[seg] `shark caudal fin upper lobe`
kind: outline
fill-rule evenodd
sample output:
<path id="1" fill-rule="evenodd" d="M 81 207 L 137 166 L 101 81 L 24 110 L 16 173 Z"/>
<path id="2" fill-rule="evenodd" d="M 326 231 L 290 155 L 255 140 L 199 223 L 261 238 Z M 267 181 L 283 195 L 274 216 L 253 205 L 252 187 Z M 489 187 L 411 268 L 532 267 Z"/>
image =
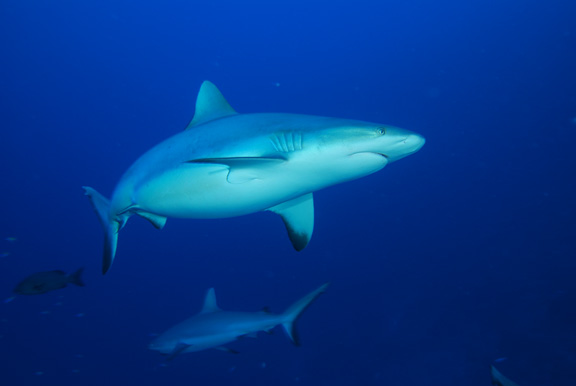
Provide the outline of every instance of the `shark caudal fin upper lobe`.
<path id="1" fill-rule="evenodd" d="M 308 307 L 316 299 L 324 292 L 330 283 L 325 283 L 317 289 L 311 292 L 293 304 L 282 314 L 284 318 L 282 325 L 287 334 L 293 343 L 298 346 L 300 345 L 299 338 L 295 327 L 295 323 L 301 315 Z"/>
<path id="2" fill-rule="evenodd" d="M 119 222 L 111 218 L 110 213 L 110 205 L 108 200 L 94 189 L 89 187 L 83 187 L 85 193 L 89 198 L 92 205 L 99 218 L 105 232 L 104 247 L 102 271 L 104 275 L 110 267 L 114 259 L 116 251 L 119 230 L 120 226 Z"/>
<path id="3" fill-rule="evenodd" d="M 81 286 L 85 286 L 85 284 L 82 279 L 82 275 L 84 268 L 83 266 L 76 271 L 68 276 L 69 283 L 76 284 L 74 285 Z"/>

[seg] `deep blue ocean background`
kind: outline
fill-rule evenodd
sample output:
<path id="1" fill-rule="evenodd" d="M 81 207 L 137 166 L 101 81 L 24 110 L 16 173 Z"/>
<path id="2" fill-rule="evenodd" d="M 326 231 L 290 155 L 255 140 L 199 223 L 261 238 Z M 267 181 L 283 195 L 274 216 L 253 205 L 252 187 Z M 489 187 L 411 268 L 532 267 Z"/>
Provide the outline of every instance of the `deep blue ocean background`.
<path id="1" fill-rule="evenodd" d="M 490 364 L 522 386 L 576 384 L 576 3 L 568 1 L 507 0 L 497 1 L 209 1 L 41 1 L 3 0 L 0 4 L 0 109 L 1 113 L 0 270 L 0 302 L 0 385 L 17 385 L 315 385 L 490 385 Z M 90 185 L 108 197 L 124 171 L 146 150 L 184 128 L 192 117 L 197 91 L 204 79 L 215 83 L 237 112 L 287 112 L 331 116 L 391 124 L 420 133 L 428 140 L 422 150 L 367 177 L 315 193 L 316 230 L 308 247 L 299 254 L 292 249 L 281 220 L 271 212 L 220 220 L 170 220 L 161 232 L 139 217 L 131 219 L 120 235 L 117 259 L 107 276 L 100 275 L 103 231 L 80 186 Z M 230 344 L 240 355 L 213 350 L 182 355 L 171 362 L 146 347 L 155 335 L 199 311 L 208 287 L 215 287 L 221 308 L 254 312 L 268 305 L 276 313 L 328 280 L 333 285 L 298 321 L 303 346 L 294 348 L 282 331 Z M 33 272 L 59 269 L 70 272 L 84 266 L 86 287 L 70 287 L 42 295 L 11 298 L 14 285 Z"/>

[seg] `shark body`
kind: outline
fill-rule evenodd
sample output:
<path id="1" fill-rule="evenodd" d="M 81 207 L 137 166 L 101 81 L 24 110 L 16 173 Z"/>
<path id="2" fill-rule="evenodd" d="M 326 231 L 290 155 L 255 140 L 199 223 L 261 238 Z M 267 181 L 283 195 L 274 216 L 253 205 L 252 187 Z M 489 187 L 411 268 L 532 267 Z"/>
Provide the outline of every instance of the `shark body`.
<path id="1" fill-rule="evenodd" d="M 270 331 L 275 327 L 281 324 L 293 343 L 299 345 L 298 337 L 295 328 L 295 322 L 306 308 L 326 290 L 328 283 L 311 292 L 292 305 L 283 314 L 273 314 L 267 311 L 253 312 L 231 312 L 221 310 L 217 304 L 214 289 L 208 289 L 202 310 L 196 315 L 174 326 L 160 335 L 150 344 L 149 348 L 168 355 L 170 359 L 181 353 L 197 351 L 213 348 L 235 352 L 222 346 L 241 337 L 255 337 L 259 331 Z"/>
<path id="2" fill-rule="evenodd" d="M 186 130 L 165 140 L 141 156 L 124 174 L 118 183 L 110 201 L 89 186 L 84 189 L 100 219 L 105 232 L 103 272 L 108 270 L 115 257 L 118 233 L 130 216 L 135 214 L 148 219 L 158 230 L 163 227 L 168 217 L 204 219 L 234 217 L 267 210 L 279 214 L 284 221 L 294 248 L 299 251 L 306 246 L 312 234 L 314 222 L 313 192 L 340 183 L 372 174 L 392 162 L 418 151 L 424 144 L 424 138 L 412 132 L 391 126 L 344 119 L 294 114 L 262 113 L 258 114 L 237 114 L 214 85 L 207 81 L 202 84 L 197 98 L 195 115 Z"/>

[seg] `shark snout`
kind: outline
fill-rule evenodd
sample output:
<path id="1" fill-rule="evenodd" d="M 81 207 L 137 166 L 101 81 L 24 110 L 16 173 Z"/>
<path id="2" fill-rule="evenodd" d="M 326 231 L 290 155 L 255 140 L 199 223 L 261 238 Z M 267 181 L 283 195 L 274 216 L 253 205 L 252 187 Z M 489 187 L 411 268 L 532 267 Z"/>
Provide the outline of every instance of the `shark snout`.
<path id="1" fill-rule="evenodd" d="M 425 143 L 425 139 L 424 137 L 420 135 L 415 133 L 411 133 L 403 141 L 407 148 L 408 149 L 412 149 L 410 153 L 411 154 L 421 149 L 422 147 Z"/>
<path id="2" fill-rule="evenodd" d="M 395 161 L 410 155 L 420 150 L 425 143 L 425 138 L 419 134 L 410 132 L 404 132 L 397 140 L 396 144 L 392 146 L 390 150 L 386 154 L 390 162 Z"/>

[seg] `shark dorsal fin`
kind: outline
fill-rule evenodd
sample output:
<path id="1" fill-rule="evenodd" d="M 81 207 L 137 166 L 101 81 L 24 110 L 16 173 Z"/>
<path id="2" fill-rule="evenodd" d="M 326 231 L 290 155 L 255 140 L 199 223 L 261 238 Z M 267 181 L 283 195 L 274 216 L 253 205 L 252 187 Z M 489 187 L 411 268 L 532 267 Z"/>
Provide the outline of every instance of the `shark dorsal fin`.
<path id="1" fill-rule="evenodd" d="M 204 303 L 201 313 L 210 313 L 222 310 L 218 307 L 217 303 L 214 288 L 210 288 L 207 292 Z"/>
<path id="2" fill-rule="evenodd" d="M 229 104 L 215 85 L 209 81 L 204 81 L 201 86 L 197 97 L 194 117 L 187 127 L 187 129 L 206 122 L 217 119 L 236 114 L 236 112 Z"/>

